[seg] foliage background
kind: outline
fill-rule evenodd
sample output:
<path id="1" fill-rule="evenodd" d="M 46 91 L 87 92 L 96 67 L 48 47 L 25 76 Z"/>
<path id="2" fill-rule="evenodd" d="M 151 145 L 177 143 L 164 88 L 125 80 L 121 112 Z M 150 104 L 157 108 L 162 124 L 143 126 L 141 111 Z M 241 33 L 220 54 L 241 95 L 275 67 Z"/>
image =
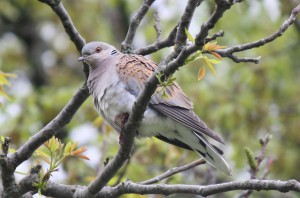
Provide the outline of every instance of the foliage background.
<path id="1" fill-rule="evenodd" d="M 258 139 L 269 133 L 273 137 L 267 148 L 267 155 L 274 159 L 268 178 L 285 180 L 291 178 L 300 180 L 298 168 L 300 161 L 299 153 L 300 145 L 300 71 L 299 67 L 300 39 L 300 21 L 298 20 L 283 36 L 270 44 L 241 54 L 248 56 L 263 56 L 259 65 L 248 63 L 237 64 L 225 59 L 216 68 L 218 75 L 214 77 L 210 72 L 201 82 L 197 81 L 197 72 L 201 63 L 195 62 L 183 68 L 176 74 L 177 80 L 194 103 L 197 114 L 212 128 L 223 136 L 227 143 L 224 147 L 225 157 L 233 168 L 233 177 L 227 177 L 206 165 L 184 172 L 165 181 L 169 183 L 206 184 L 231 180 L 249 178 L 248 167 L 244 151 L 245 146 L 250 148 L 257 155 L 260 148 Z M 11 80 L 11 86 L 6 89 L 11 101 L 0 97 L 0 127 L 1 135 L 13 137 L 13 147 L 17 148 L 46 124 L 57 114 L 84 80 L 81 63 L 77 61 L 79 54 L 65 33 L 59 20 L 49 7 L 37 1 L 22 0 L 0 1 L 0 70 L 17 74 L 17 78 Z M 88 147 L 87 155 L 92 159 L 88 162 L 77 159 L 70 159 L 60 168 L 60 172 L 53 174 L 53 180 L 71 184 L 86 184 L 101 169 L 106 158 L 112 158 L 118 149 L 118 136 L 95 112 L 91 99 L 88 99 L 71 122 L 58 134 L 63 141 L 72 140 Z M 218 40 L 218 44 L 229 46 L 256 40 L 273 33 L 288 16 L 296 1 L 264 0 L 255 0 L 240 3 L 227 12 L 213 31 L 224 30 L 226 35 Z M 126 34 L 130 18 L 141 3 L 133 0 L 124 0 L 102 1 L 90 0 L 86 2 L 65 0 L 64 4 L 79 31 L 87 41 L 98 40 L 113 44 L 118 48 Z M 119 180 L 141 181 L 155 176 L 175 166 L 179 166 L 199 158 L 196 154 L 166 144 L 153 138 L 149 139 L 137 140 L 133 156 L 130 161 L 110 183 L 112 185 Z M 149 13 L 142 22 L 134 41 L 136 49 L 156 40 L 153 15 L 156 9 L 160 15 L 163 37 L 176 25 L 187 1 L 164 0 L 155 2 Z M 205 1 L 197 11 L 191 25 L 190 32 L 194 35 L 213 10 L 213 2 Z M 278 197 L 296 197 L 295 193 L 279 194 L 275 192 L 261 192 L 253 196 Z M 149 57 L 158 63 L 171 49 L 165 49 Z M 18 170 L 25 172 L 37 161 L 32 159 L 21 165 Z M 236 192 L 226 196 L 232 197 Z"/>

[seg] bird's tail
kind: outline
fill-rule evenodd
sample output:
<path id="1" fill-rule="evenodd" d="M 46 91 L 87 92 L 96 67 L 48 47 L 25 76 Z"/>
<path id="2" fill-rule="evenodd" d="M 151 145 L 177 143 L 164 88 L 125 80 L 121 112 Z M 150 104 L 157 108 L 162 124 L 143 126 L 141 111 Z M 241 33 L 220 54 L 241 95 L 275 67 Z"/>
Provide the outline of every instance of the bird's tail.
<path id="1" fill-rule="evenodd" d="M 208 142 L 208 140 L 202 135 L 198 133 L 194 133 L 197 137 L 197 142 L 193 141 L 193 143 L 189 142 L 189 144 L 188 144 L 191 148 L 193 150 L 199 154 L 202 157 L 210 164 L 214 167 L 218 169 L 227 175 L 231 176 L 231 169 L 228 164 L 221 155 L 220 152 L 221 150 L 217 148 Z"/>

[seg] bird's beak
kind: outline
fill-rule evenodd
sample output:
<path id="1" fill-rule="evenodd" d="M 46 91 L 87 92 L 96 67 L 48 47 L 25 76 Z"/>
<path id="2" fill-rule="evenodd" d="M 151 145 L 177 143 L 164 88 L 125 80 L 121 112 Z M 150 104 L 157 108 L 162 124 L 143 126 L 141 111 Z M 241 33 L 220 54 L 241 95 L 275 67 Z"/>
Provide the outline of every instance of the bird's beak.
<path id="1" fill-rule="evenodd" d="M 78 61 L 84 61 L 86 58 L 86 56 L 82 56 L 78 58 Z"/>

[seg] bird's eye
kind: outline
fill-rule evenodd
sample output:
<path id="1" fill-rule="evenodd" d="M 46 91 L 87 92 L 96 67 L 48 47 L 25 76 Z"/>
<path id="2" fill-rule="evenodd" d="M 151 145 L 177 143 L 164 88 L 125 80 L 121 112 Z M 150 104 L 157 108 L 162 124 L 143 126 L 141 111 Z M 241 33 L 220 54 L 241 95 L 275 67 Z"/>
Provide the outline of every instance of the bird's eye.
<path id="1" fill-rule="evenodd" d="M 95 50 L 96 53 L 100 53 L 102 50 L 102 48 L 101 47 L 97 47 Z"/>

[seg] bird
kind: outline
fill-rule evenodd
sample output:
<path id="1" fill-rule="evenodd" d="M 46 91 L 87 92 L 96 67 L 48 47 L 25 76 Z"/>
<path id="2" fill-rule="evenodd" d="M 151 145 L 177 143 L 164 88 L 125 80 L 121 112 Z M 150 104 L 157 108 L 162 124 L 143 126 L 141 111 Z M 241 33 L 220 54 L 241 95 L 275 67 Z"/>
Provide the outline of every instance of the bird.
<path id="1" fill-rule="evenodd" d="M 140 92 L 144 89 L 146 80 L 158 67 L 157 63 L 143 56 L 135 54 L 125 54 L 119 51 L 113 46 L 103 42 L 93 41 L 84 45 L 81 51 L 81 56 L 77 59 L 86 63 L 89 67 L 89 75 L 87 81 L 87 85 L 91 95 L 92 95 L 95 108 L 98 112 L 116 131 L 120 132 L 119 143 L 122 144 L 123 129 L 128 117 L 132 112 L 132 108 Z M 211 165 L 227 175 L 231 175 L 231 168 L 222 156 L 223 151 L 208 141 L 207 137 L 211 138 L 218 142 L 225 144 L 221 137 L 208 127 L 197 115 L 193 110 L 193 104 L 175 80 L 172 84 L 166 87 L 167 98 L 162 96 L 161 92 L 157 91 L 152 95 L 139 127 L 136 133 L 136 138 L 149 137 L 154 137 L 165 142 L 188 150 L 195 151 Z"/>

